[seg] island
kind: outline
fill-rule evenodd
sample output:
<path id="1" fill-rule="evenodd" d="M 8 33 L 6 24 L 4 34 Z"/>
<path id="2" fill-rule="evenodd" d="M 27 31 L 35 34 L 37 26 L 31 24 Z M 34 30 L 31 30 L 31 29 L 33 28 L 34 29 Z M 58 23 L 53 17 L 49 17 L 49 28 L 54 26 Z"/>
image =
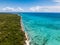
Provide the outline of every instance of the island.
<path id="1" fill-rule="evenodd" d="M 21 22 L 21 16 L 19 16 L 16 14 L 3 13 L 0 13 L 0 45 L 25 45 L 25 42 L 26 38 L 25 33 L 22 29 Z"/>

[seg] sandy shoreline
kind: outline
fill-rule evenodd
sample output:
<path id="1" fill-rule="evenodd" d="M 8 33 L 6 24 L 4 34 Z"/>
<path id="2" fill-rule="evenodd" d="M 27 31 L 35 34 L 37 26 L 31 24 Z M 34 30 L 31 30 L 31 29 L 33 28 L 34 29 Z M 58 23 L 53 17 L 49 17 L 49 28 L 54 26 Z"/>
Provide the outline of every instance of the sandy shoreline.
<path id="1" fill-rule="evenodd" d="M 25 32 L 24 29 L 22 21 L 22 16 L 20 21 L 21 23 L 22 31 L 24 31 L 25 33 L 26 38 L 25 43 L 24 45 L 31 45 L 29 43 L 31 42 L 29 41 L 27 33 Z"/>

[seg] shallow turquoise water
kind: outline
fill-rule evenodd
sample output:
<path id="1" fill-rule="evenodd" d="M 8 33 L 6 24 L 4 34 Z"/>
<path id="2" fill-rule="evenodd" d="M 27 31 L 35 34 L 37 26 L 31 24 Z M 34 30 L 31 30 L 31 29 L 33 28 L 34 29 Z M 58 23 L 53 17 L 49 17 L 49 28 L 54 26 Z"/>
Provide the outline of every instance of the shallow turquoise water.
<path id="1" fill-rule="evenodd" d="M 60 45 L 60 14 L 58 13 L 21 13 L 20 15 L 22 16 L 22 20 L 24 27 L 25 32 L 26 31 L 28 35 L 30 40 L 31 40 L 30 44 L 33 45 Z"/>

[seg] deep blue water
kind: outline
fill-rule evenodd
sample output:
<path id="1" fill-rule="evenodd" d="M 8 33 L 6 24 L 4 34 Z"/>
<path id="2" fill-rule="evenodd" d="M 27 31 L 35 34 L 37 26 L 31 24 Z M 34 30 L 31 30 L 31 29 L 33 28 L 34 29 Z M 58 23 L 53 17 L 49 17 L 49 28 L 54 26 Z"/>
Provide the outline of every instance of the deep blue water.
<path id="1" fill-rule="evenodd" d="M 22 15 L 22 20 L 24 27 L 25 32 L 26 31 L 28 35 L 30 40 L 31 40 L 30 44 L 33 45 L 60 45 L 60 13 L 20 13 L 21 17 Z"/>

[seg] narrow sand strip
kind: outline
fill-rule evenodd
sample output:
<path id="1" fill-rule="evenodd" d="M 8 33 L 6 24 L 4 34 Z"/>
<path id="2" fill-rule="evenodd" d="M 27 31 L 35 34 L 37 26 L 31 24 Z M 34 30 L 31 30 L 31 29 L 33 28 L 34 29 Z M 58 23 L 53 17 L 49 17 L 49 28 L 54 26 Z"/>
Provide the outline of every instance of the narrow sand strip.
<path id="1" fill-rule="evenodd" d="M 27 39 L 25 42 L 26 42 L 26 45 L 29 45 L 30 42 L 28 38 L 27 33 L 25 33 L 25 35 Z"/>
<path id="2" fill-rule="evenodd" d="M 29 41 L 27 33 L 25 32 L 26 39 L 25 43 L 27 43 L 23 45 L 30 45 L 30 41 Z M 22 16 L 20 22 L 21 22 L 21 26 L 23 32 L 24 30 L 24 29 L 22 21 Z"/>

